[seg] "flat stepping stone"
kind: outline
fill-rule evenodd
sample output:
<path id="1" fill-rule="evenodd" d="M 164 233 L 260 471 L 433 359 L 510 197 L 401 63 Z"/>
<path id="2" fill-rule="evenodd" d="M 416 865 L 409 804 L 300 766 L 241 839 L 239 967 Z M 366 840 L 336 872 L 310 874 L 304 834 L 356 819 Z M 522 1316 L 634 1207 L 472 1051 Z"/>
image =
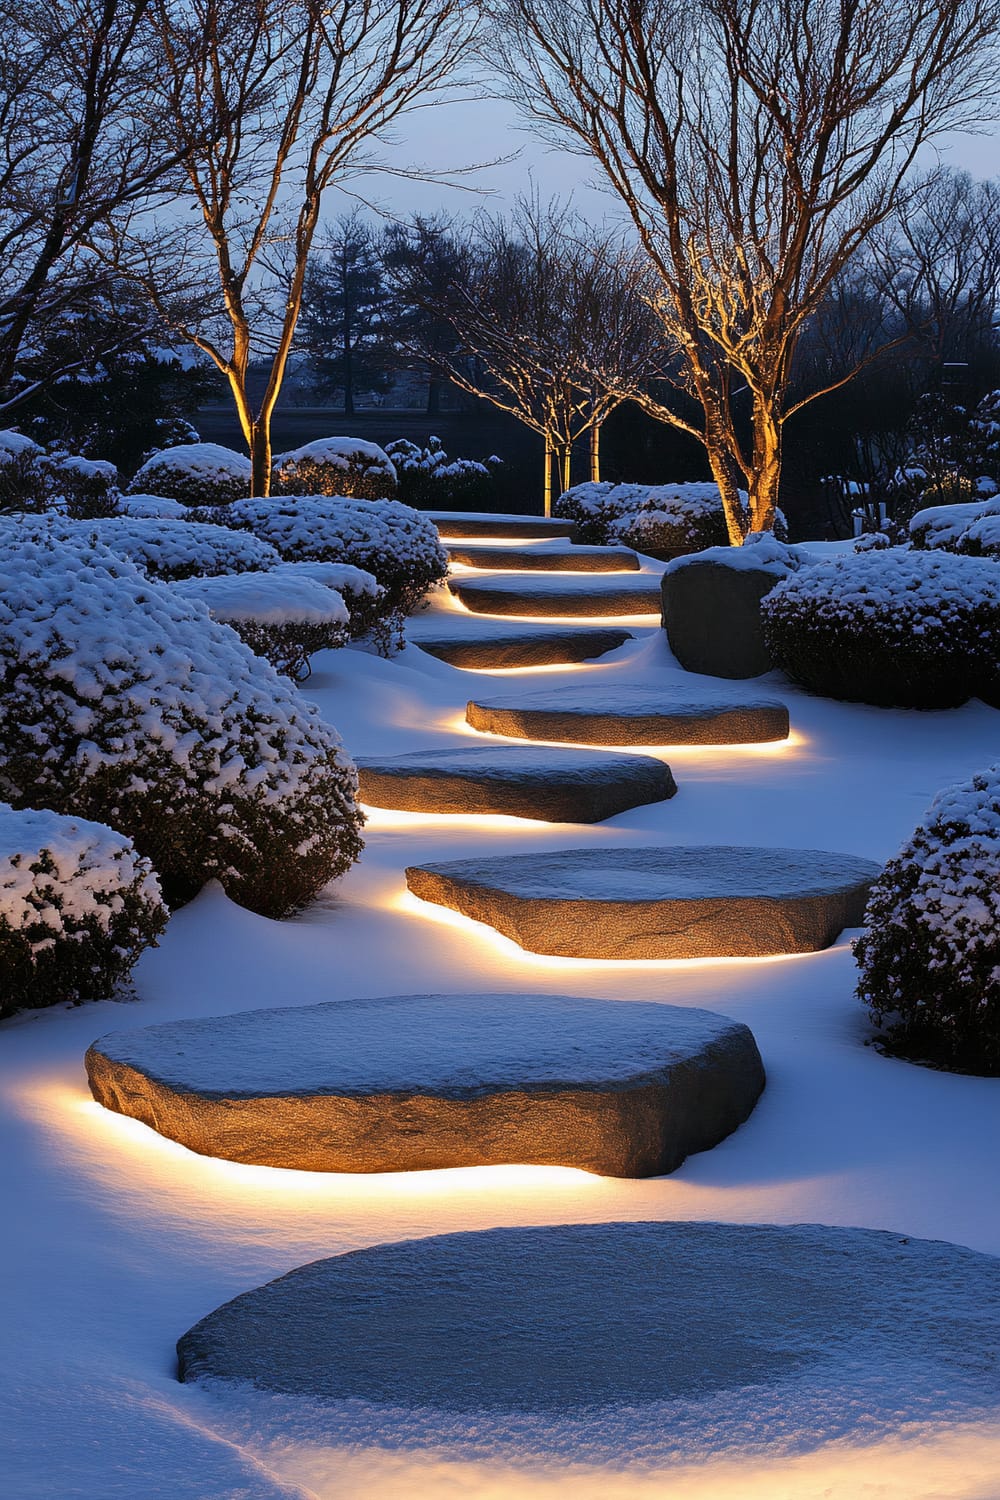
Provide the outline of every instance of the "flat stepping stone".
<path id="1" fill-rule="evenodd" d="M 451 561 L 470 567 L 519 571 L 562 571 L 586 573 L 637 571 L 640 565 L 637 554 L 631 549 L 599 546 L 577 546 L 544 542 L 539 544 L 520 548 L 450 543 L 447 548 Z"/>
<path id="2" fill-rule="evenodd" d="M 457 667 L 469 669 L 509 668 L 569 664 L 597 658 L 617 649 L 633 637 L 629 630 L 612 628 L 588 629 L 507 628 L 500 633 L 491 628 L 488 634 L 481 624 L 472 629 L 459 622 L 445 634 L 423 635 L 408 621 L 408 637 L 413 645 L 437 658 Z"/>
<path id="3" fill-rule="evenodd" d="M 701 695 L 643 686 L 578 686 L 574 684 L 545 691 L 473 700 L 467 704 L 466 720 L 476 730 L 514 738 L 598 745 L 723 745 L 770 742 L 788 738 L 789 726 L 788 706 L 778 700 L 759 696 L 740 698 Z"/>
<path id="4" fill-rule="evenodd" d="M 507 541 L 539 539 L 570 538 L 575 528 L 575 522 L 570 519 L 520 515 L 511 513 L 499 514 L 464 512 L 429 511 L 424 513 L 437 528 L 440 536 L 450 538 L 496 538 Z"/>
<path id="5" fill-rule="evenodd" d="M 513 746 L 489 746 L 417 752 L 389 758 L 357 757 L 360 801 L 376 807 L 427 813 L 502 814 L 557 822 L 596 823 L 636 806 L 668 799 L 677 792 L 670 768 L 653 757 Z"/>
<path id="6" fill-rule="evenodd" d="M 180 1379 L 242 1382 L 226 1399 L 243 1402 L 250 1431 L 287 1422 L 287 1406 L 273 1394 L 304 1398 L 327 1444 L 444 1450 L 454 1457 L 504 1457 L 523 1462 L 524 1451 L 610 1464 L 607 1494 L 618 1494 L 613 1476 L 621 1464 L 697 1462 L 715 1454 L 732 1462 L 748 1451 L 755 1472 L 762 1453 L 797 1455 L 832 1442 L 863 1450 L 891 1435 L 951 1431 L 974 1419 L 993 1425 L 1000 1411 L 1000 1260 L 959 1246 L 880 1231 L 819 1225 L 767 1226 L 710 1223 L 636 1222 L 491 1229 L 377 1245 L 311 1263 L 223 1305 L 185 1333 L 178 1345 Z M 654 1481 L 650 1493 L 666 1494 L 673 1485 Z"/>
<path id="7" fill-rule="evenodd" d="M 748 1117 L 765 1083 L 754 1037 L 744 1025 L 704 1010 L 548 995 L 462 994 L 370 998 L 173 1022 L 105 1036 L 90 1048 L 85 1061 L 94 1098 L 202 1154 L 247 1163 L 314 1171 L 383 1172 L 518 1162 L 567 1165 L 616 1176 L 645 1176 L 671 1171 L 690 1153 L 714 1146 Z"/>
<path id="8" fill-rule="evenodd" d="M 751 957 L 808 952 L 828 947 L 845 927 L 861 926 L 869 886 L 880 872 L 879 864 L 826 851 L 722 846 L 583 848 L 410 866 L 405 872 L 408 888 L 417 896 L 486 923 L 531 952 L 555 956 L 622 960 Z"/>
<path id="9" fill-rule="evenodd" d="M 555 577 L 541 574 L 512 578 L 508 573 L 473 579 L 453 576 L 448 583 L 449 589 L 469 610 L 480 613 L 539 617 L 570 616 L 589 618 L 596 616 L 659 615 L 661 599 L 660 578 L 649 575 L 610 578 L 597 575 Z"/>

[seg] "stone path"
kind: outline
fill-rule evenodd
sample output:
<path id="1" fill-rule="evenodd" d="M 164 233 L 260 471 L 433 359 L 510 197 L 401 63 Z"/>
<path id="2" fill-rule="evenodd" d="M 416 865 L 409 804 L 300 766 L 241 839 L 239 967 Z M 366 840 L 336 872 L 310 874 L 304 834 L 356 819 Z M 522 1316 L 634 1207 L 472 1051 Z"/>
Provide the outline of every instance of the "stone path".
<path id="1" fill-rule="evenodd" d="M 507 574 L 488 574 L 482 578 L 454 577 L 448 583 L 452 592 L 470 611 L 504 616 L 577 617 L 659 615 L 661 600 L 659 578 L 647 575 L 552 575 L 528 573 L 517 578 Z"/>
<path id="2" fill-rule="evenodd" d="M 637 571 L 640 565 L 638 555 L 627 547 L 568 545 L 563 542 L 542 541 L 536 544 L 518 547 L 481 544 L 451 543 L 445 546 L 451 561 L 471 568 L 583 573 Z"/>
<path id="3" fill-rule="evenodd" d="M 471 512 L 443 512 L 429 511 L 424 513 L 438 528 L 442 540 L 484 538 L 490 538 L 508 541 L 561 538 L 570 540 L 576 524 L 571 520 L 514 514 L 495 514 Z"/>
<path id="4" fill-rule="evenodd" d="M 634 638 L 628 630 L 619 628 L 590 629 L 582 626 L 569 629 L 541 626 L 499 629 L 491 622 L 456 618 L 445 634 L 441 632 L 440 621 L 416 622 L 408 630 L 408 638 L 423 651 L 454 666 L 473 670 L 570 664 L 602 657 Z"/>
<path id="5" fill-rule="evenodd" d="M 681 696 L 642 685 L 606 687 L 578 685 L 469 701 L 466 712 L 467 722 L 479 731 L 516 738 L 598 745 L 720 745 L 779 741 L 789 734 L 788 710 L 781 701 L 755 694 L 737 697 L 693 691 Z"/>
<path id="6" fill-rule="evenodd" d="M 677 789 L 669 767 L 654 757 L 514 746 L 479 747 L 416 752 L 394 757 L 358 757 L 360 799 L 371 806 L 426 813 L 501 814 L 557 822 L 596 823 L 633 807 L 671 798 Z"/>
<path id="7" fill-rule="evenodd" d="M 86 1054 L 91 1090 L 100 1102 L 203 1154 L 246 1163 L 315 1171 L 382 1172 L 518 1162 L 571 1166 L 624 1178 L 674 1171 L 689 1153 L 713 1147 L 748 1117 L 764 1085 L 763 1065 L 747 1027 L 705 1010 L 546 995 L 461 994 L 380 997 L 175 1022 L 103 1037 Z"/>
<path id="8" fill-rule="evenodd" d="M 815 951 L 829 946 L 845 927 L 861 925 L 868 889 L 881 868 L 872 862 L 824 851 L 701 845 L 697 846 L 581 848 L 423 864 L 406 869 L 407 886 L 415 895 L 489 924 L 530 952 L 566 957 L 620 960 L 755 957 Z"/>

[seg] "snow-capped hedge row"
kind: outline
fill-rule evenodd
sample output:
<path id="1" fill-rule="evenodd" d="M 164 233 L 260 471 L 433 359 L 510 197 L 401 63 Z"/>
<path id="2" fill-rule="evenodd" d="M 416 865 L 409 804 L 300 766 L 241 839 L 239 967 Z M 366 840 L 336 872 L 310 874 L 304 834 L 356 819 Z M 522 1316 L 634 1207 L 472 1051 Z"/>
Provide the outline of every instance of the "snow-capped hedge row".
<path id="1" fill-rule="evenodd" d="M 207 577 L 191 577 L 173 585 L 182 597 L 203 603 L 217 622 L 230 625 L 256 654 L 267 658 L 277 670 L 299 681 L 309 676 L 309 658 L 315 651 L 340 647 L 348 640 L 350 616 L 342 595 L 316 579 L 279 572 L 253 572 Z"/>
<path id="2" fill-rule="evenodd" d="M 275 917 L 294 910 L 350 865 L 361 847 L 354 769 L 337 736 L 294 688 L 198 604 L 182 599 L 171 586 L 147 579 L 129 562 L 99 543 L 62 540 L 46 522 L 25 518 L 0 526 L 0 788 L 15 806 L 44 806 L 120 828 L 151 861 L 171 902 L 188 899 L 213 877 L 241 904 Z"/>
<path id="3" fill-rule="evenodd" d="M 928 507 L 917 512 L 911 520 L 909 529 L 912 543 L 917 549 L 941 549 L 965 555 L 1000 558 L 1000 497 L 993 497 L 955 504 Z"/>
<path id="4" fill-rule="evenodd" d="M 131 560 L 148 576 L 170 581 L 215 575 L 265 570 L 280 563 L 280 556 L 273 547 L 256 537 L 219 525 L 197 525 L 187 521 L 116 517 L 97 521 L 70 523 L 76 533 L 85 538 L 91 536 L 118 554 Z"/>
<path id="5" fill-rule="evenodd" d="M 378 630 L 379 622 L 385 618 L 388 608 L 383 590 L 372 573 L 352 565 L 325 561 L 281 562 L 268 571 L 279 576 L 285 575 L 295 578 L 308 578 L 334 591 L 344 599 L 349 615 L 349 634 L 351 639 L 360 639 L 371 631 Z"/>
<path id="6" fill-rule="evenodd" d="M 251 482 L 251 463 L 245 455 L 216 444 L 194 443 L 160 450 L 143 464 L 128 487 L 131 493 L 171 498 L 189 506 L 209 506 L 222 505 L 248 495 Z"/>
<path id="7" fill-rule="evenodd" d="M 62 816 L 48 810 L 17 810 L 0 803 L 0 1017 L 22 1008 L 108 997 L 163 929 L 168 916 L 149 860 L 140 857 L 130 839 L 98 823 Z"/>
<path id="8" fill-rule="evenodd" d="M 893 1049 L 918 1060 L 929 1060 L 977 1072 L 1000 1073 L 1000 763 L 938 795 L 911 838 L 887 865 L 872 889 L 865 916 L 865 931 L 854 947 L 860 967 L 859 990 Z"/>
<path id="9" fill-rule="evenodd" d="M 189 518 L 190 508 L 175 500 L 165 497 L 142 494 L 127 493 L 121 496 L 119 508 L 122 515 L 140 519 L 152 519 L 185 520 Z"/>
<path id="10" fill-rule="evenodd" d="M 575 520 L 577 541 L 597 544 L 620 543 L 650 554 L 687 553 L 728 544 L 728 533 L 721 493 L 714 483 L 684 483 L 657 486 L 589 482 L 566 490 L 555 503 L 555 514 Z M 782 540 L 787 538 L 786 522 L 779 511 L 774 532 Z"/>
<path id="11" fill-rule="evenodd" d="M 227 508 L 227 521 L 250 530 L 275 547 L 286 561 L 315 561 L 347 563 L 374 575 L 383 591 L 384 608 L 398 628 L 402 618 L 413 610 L 433 585 L 447 574 L 448 561 L 433 523 L 420 513 L 395 501 L 361 501 L 339 497 L 289 497 L 266 500 L 244 500 Z"/>
<path id="12" fill-rule="evenodd" d="M 83 458 L 59 449 L 47 451 L 20 433 L 0 430 L 0 511 L 11 514 L 26 513 L 50 513 L 73 517 L 92 517 L 113 515 L 118 511 L 121 498 L 116 467 L 108 462 Z"/>
<path id="13" fill-rule="evenodd" d="M 982 679 L 1000 658 L 1000 597 L 996 566 L 988 561 L 939 553 L 895 549 L 869 551 L 801 568 L 766 595 L 761 606 L 766 641 L 773 661 L 794 679 L 826 696 L 889 706 L 928 708 L 956 706 L 977 691 Z"/>
<path id="14" fill-rule="evenodd" d="M 469 459 L 449 459 L 439 438 L 432 435 L 424 448 L 402 438 L 387 444 L 386 451 L 394 466 L 398 481 L 396 498 L 412 507 L 434 510 L 444 509 L 473 510 L 488 509 L 494 485 L 494 474 L 501 462 L 495 455 L 485 464 Z"/>
<path id="15" fill-rule="evenodd" d="M 398 487 L 395 467 L 386 452 L 376 444 L 352 437 L 329 437 L 311 442 L 277 456 L 272 465 L 272 485 L 276 492 L 345 497 L 374 500 L 394 498 Z"/>

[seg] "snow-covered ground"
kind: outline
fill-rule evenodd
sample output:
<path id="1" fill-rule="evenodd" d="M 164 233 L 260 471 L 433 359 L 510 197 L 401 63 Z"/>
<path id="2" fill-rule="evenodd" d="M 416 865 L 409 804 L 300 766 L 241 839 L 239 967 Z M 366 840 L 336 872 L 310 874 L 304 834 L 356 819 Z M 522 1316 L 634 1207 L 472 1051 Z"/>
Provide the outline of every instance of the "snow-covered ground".
<path id="1" fill-rule="evenodd" d="M 672 801 L 635 809 L 595 827 L 371 811 L 363 860 L 303 917 L 279 924 L 246 912 L 212 888 L 174 916 L 163 940 L 136 969 L 138 1000 L 24 1014 L 1 1027 L 2 1173 L 6 1215 L 2 1320 L 7 1370 L 1 1420 L 6 1430 L 0 1492 L 12 1500 L 353 1500 L 368 1497 L 642 1500 L 994 1500 L 1000 1490 L 1000 1429 L 979 1419 L 831 1441 L 804 1431 L 784 1452 L 654 1467 L 529 1458 L 480 1430 L 477 1449 L 327 1440 L 275 1397 L 242 1407 L 175 1378 L 174 1340 L 221 1302 L 306 1262 L 364 1245 L 493 1226 L 671 1219 L 880 1227 L 1000 1254 L 996 1158 L 1000 1081 L 952 1076 L 885 1059 L 866 1045 L 867 1019 L 854 997 L 849 935 L 825 953 L 773 960 L 608 963 L 536 957 L 472 922 L 407 895 L 402 870 L 416 861 L 586 845 L 740 843 L 823 848 L 883 860 L 897 848 L 939 788 L 997 760 L 999 714 L 976 701 L 952 712 L 889 711 L 808 698 L 776 677 L 751 684 L 788 701 L 794 734 L 787 744 L 664 752 L 680 787 Z M 769 1083 L 752 1117 L 732 1137 L 667 1178 L 624 1182 L 557 1168 L 504 1167 L 372 1177 L 335 1177 L 247 1167 L 200 1158 L 90 1101 L 82 1063 L 87 1045 L 101 1034 L 178 1018 L 370 995 L 463 990 L 545 992 L 707 1007 L 749 1024 L 758 1040 Z M 605 659 L 569 669 L 495 673 L 459 671 L 411 647 L 391 662 L 352 648 L 318 655 L 307 691 L 358 756 L 471 744 L 462 713 L 469 696 L 572 683 L 719 686 L 678 671 L 653 620 L 628 622 L 638 639 Z M 432 607 L 441 616 L 470 617 L 443 589 Z"/>

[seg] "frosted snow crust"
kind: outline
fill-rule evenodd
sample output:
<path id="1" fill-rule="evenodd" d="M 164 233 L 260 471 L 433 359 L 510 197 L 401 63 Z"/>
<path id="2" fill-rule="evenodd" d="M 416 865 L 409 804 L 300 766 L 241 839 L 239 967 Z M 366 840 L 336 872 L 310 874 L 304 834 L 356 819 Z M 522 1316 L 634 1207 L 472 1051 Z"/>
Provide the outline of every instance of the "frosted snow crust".
<path id="1" fill-rule="evenodd" d="M 280 556 L 272 546 L 256 537 L 218 525 L 195 525 L 191 521 L 127 516 L 67 523 L 66 539 L 92 537 L 115 552 L 131 560 L 149 577 L 173 580 L 268 569 L 280 563 Z"/>
<path id="2" fill-rule="evenodd" d="M 970 611 L 995 605 L 998 598 L 998 574 L 988 561 L 895 548 L 835 558 L 807 566 L 780 582 L 761 602 L 764 617 L 804 606 L 818 620 L 848 624 L 857 629 L 877 622 L 880 628 L 908 636 L 932 627 L 946 632 L 964 626 Z"/>
<path id="3" fill-rule="evenodd" d="M 248 494 L 252 472 L 250 461 L 245 455 L 216 444 L 197 443 L 180 445 L 158 451 L 138 470 L 128 488 L 131 493 L 157 495 L 175 499 L 189 505 L 223 504 Z"/>
<path id="4" fill-rule="evenodd" d="M 314 624 L 348 626 L 349 612 L 340 594 L 312 578 L 272 572 L 262 573 L 244 573 L 187 579 L 172 585 L 182 598 L 204 602 L 214 619 L 226 623 L 243 620 L 272 625 Z"/>

